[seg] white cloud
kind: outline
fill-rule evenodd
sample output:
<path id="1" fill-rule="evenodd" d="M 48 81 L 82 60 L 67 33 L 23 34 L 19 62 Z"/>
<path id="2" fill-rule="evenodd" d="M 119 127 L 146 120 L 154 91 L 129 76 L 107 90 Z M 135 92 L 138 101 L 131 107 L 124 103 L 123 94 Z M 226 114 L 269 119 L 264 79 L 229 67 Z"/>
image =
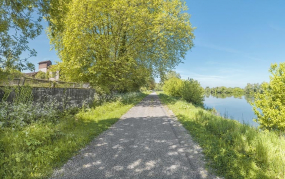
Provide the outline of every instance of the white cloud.
<path id="1" fill-rule="evenodd" d="M 237 54 L 238 54 L 247 59 L 248 59 L 261 62 L 265 62 L 265 60 L 255 57 L 247 53 L 245 53 L 241 51 L 231 48 L 215 45 L 207 43 L 197 43 L 199 44 L 195 46 L 199 46 L 207 48 L 216 50 L 230 53 Z M 214 61 L 212 64 L 218 64 L 220 63 L 216 63 Z M 210 62 L 206 62 L 209 64 L 210 64 L 212 63 Z"/>
<path id="2" fill-rule="evenodd" d="M 180 71 L 176 71 L 179 73 L 180 73 L 182 79 L 185 79 L 192 78 L 200 82 L 201 86 L 205 88 L 206 86 L 213 87 L 221 86 L 232 87 L 244 87 L 246 83 L 239 80 L 232 80 L 234 79 L 238 79 L 236 74 L 222 75 L 224 76 L 218 75 L 204 75 L 196 73 L 190 72 Z"/>

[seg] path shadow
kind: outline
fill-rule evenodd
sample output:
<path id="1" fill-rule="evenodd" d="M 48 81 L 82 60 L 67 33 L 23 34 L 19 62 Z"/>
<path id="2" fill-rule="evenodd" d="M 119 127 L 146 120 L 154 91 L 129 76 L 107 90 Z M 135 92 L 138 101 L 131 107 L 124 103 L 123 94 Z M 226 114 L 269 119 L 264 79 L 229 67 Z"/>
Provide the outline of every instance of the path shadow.
<path id="1" fill-rule="evenodd" d="M 151 116 L 144 117 L 126 118 L 119 121 L 108 130 L 103 133 L 94 140 L 85 148 L 80 151 L 78 155 L 74 157 L 65 164 L 63 168 L 55 172 L 52 178 L 137 178 L 206 178 L 207 176 L 201 169 L 195 165 L 195 161 L 190 161 L 185 157 L 184 150 L 173 131 L 170 117 L 164 116 L 155 117 Z M 192 152 L 188 153 L 188 158 L 195 158 L 197 151 L 193 149 Z M 146 101 L 143 101 L 138 105 L 144 107 L 150 106 L 146 103 L 150 100 Z M 158 102 L 154 102 L 153 106 L 159 106 Z M 151 101 L 152 96 L 148 97 Z"/>

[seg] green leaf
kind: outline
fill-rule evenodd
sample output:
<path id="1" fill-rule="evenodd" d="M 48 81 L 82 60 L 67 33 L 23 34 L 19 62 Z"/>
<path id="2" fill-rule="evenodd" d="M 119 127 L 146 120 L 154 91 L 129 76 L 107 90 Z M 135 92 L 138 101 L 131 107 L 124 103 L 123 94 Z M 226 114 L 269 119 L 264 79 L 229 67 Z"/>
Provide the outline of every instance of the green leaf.
<path id="1" fill-rule="evenodd" d="M 16 162 L 20 163 L 18 162 L 20 162 L 20 158 L 17 157 L 16 160 Z"/>

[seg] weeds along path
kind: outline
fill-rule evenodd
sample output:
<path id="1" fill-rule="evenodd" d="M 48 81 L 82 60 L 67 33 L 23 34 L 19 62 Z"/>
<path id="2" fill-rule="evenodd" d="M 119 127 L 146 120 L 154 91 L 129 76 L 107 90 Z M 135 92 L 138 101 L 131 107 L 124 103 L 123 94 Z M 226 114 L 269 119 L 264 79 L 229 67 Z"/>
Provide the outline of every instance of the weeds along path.
<path id="1" fill-rule="evenodd" d="M 157 95 L 152 93 L 136 106 L 131 109 L 115 124 L 95 139 L 85 148 L 80 151 L 78 155 L 69 160 L 61 169 L 55 171 L 52 178 L 109 178 L 192 178 L 218 178 L 209 174 L 204 167 L 204 160 L 199 146 L 192 141 L 191 137 L 185 129 L 176 120 L 169 110 L 162 106 Z"/>

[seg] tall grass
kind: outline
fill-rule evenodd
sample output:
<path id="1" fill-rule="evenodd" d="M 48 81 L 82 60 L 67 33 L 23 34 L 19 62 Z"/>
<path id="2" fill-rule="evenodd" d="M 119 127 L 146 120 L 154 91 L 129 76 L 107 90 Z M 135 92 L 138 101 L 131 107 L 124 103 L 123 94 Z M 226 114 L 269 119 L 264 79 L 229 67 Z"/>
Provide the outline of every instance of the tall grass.
<path id="1" fill-rule="evenodd" d="M 76 114 L 70 112 L 66 112 L 60 115 L 58 120 L 41 120 L 31 121 L 30 123 L 19 128 L 14 128 L 10 126 L 0 128 L 0 178 L 47 178 L 52 173 L 54 168 L 61 166 L 80 149 L 90 142 L 95 137 L 107 129 L 113 124 L 125 113 L 133 106 L 143 99 L 147 95 L 142 93 L 132 93 L 118 96 L 117 100 L 111 102 L 107 102 L 99 106 L 91 108 L 84 108 Z"/>
<path id="2" fill-rule="evenodd" d="M 233 178 L 280 178 L 285 179 L 285 140 L 284 135 L 266 131 L 262 131 L 247 125 L 238 122 L 234 120 L 227 119 L 214 115 L 214 112 L 198 107 L 179 99 L 168 96 L 164 94 L 160 94 L 159 96 L 163 103 L 167 105 L 175 113 L 179 120 L 201 146 L 208 162 L 208 166 L 213 169 L 215 173 L 226 178 L 232 179 Z"/>

